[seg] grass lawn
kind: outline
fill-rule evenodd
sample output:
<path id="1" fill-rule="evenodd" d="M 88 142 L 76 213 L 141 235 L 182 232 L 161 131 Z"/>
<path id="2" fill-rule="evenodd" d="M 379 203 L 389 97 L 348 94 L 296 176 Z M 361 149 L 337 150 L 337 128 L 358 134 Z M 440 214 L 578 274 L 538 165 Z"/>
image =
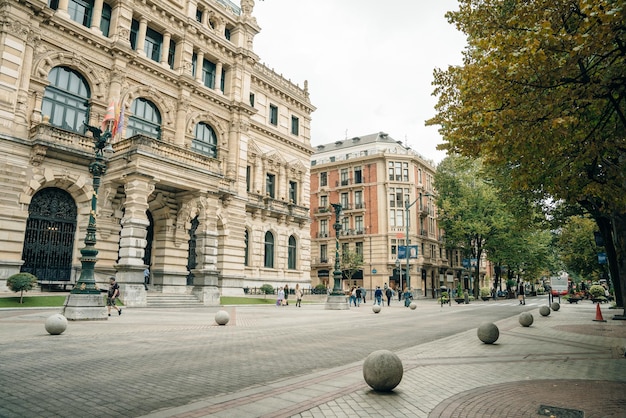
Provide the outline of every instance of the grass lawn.
<path id="1" fill-rule="evenodd" d="M 61 295 L 59 296 L 24 296 L 22 305 L 19 302 L 21 297 L 4 297 L 0 298 L 0 308 L 41 307 L 62 307 L 67 295 Z"/>

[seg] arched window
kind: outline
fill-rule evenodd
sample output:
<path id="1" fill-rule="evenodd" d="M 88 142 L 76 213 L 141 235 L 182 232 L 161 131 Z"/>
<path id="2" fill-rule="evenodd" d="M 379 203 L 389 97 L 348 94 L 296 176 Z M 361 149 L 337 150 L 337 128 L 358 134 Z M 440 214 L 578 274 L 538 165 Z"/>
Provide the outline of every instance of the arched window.
<path id="1" fill-rule="evenodd" d="M 198 152 L 209 156 L 215 158 L 217 157 L 217 140 L 215 132 L 212 127 L 205 123 L 201 122 L 196 125 L 195 136 L 194 140 L 192 142 L 192 149 Z"/>
<path id="2" fill-rule="evenodd" d="M 248 259 L 249 251 L 249 234 L 248 230 L 245 230 L 244 239 L 244 265 L 247 266 L 249 265 L 249 257 Z"/>
<path id="3" fill-rule="evenodd" d="M 295 270 L 296 268 L 296 254 L 297 256 L 296 240 L 294 236 L 293 235 L 289 237 L 288 244 L 288 264 L 287 268 L 291 270 Z"/>
<path id="4" fill-rule="evenodd" d="M 268 231 L 265 235 L 264 246 L 264 267 L 269 268 L 274 268 L 274 237 L 272 233 Z"/>
<path id="5" fill-rule="evenodd" d="M 83 134 L 85 131 L 84 123 L 88 121 L 90 90 L 88 84 L 84 78 L 76 71 L 66 67 L 55 67 L 50 72 L 48 76 L 49 85 L 45 89 L 42 104 L 42 114 L 50 117 L 50 124 L 67 130 Z"/>
<path id="6" fill-rule="evenodd" d="M 160 139 L 161 116 L 155 104 L 148 100 L 143 98 L 138 98 L 133 101 L 131 108 L 131 115 L 128 120 L 128 124 L 126 128 L 126 136 L 131 137 L 135 135 L 140 134 L 158 139 Z"/>

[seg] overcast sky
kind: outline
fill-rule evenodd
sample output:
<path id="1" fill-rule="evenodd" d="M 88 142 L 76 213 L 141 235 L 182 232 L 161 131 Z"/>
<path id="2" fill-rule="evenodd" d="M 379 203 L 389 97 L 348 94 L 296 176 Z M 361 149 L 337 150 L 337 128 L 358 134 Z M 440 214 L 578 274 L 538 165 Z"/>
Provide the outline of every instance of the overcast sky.
<path id="1" fill-rule="evenodd" d="M 253 14 L 262 30 L 254 39 L 255 51 L 265 65 L 302 87 L 307 79 L 312 104 L 318 109 L 312 114 L 312 146 L 382 131 L 387 133 L 394 139 L 403 141 L 425 157 L 439 163 L 446 153 L 436 150 L 436 145 L 442 141 L 436 127 L 424 127 L 424 121 L 433 116 L 436 98 L 431 95 L 433 69 L 460 64 L 466 38 L 444 18 L 446 10 L 457 10 L 457 0 L 256 0 Z"/>

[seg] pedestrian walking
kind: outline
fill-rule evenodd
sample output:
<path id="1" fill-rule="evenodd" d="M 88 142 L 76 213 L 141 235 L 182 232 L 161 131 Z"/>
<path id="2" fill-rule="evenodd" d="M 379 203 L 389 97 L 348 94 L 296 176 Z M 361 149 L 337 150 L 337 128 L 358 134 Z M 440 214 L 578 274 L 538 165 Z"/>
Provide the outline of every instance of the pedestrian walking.
<path id="1" fill-rule="evenodd" d="M 288 302 L 289 288 L 287 284 L 285 284 L 284 289 L 284 303 L 287 307 L 288 306 Z"/>
<path id="2" fill-rule="evenodd" d="M 392 298 L 393 294 L 393 290 L 392 292 L 391 288 L 387 287 L 385 291 L 385 295 L 387 299 L 388 306 L 390 306 L 390 302 Z"/>
<path id="3" fill-rule="evenodd" d="M 301 302 L 303 294 L 302 290 L 300 289 L 299 284 L 296 284 L 295 291 L 296 303 L 296 307 L 301 307 Z"/>
<path id="4" fill-rule="evenodd" d="M 382 296 L 383 294 L 381 288 L 380 290 L 380 286 L 377 286 L 375 291 L 374 294 L 375 301 L 374 303 L 379 305 L 380 307 L 382 304 Z"/>
<path id="5" fill-rule="evenodd" d="M 365 288 L 362 286 L 360 287 L 361 291 L 361 295 L 363 300 L 363 303 L 366 303 L 366 293 L 367 293 Z"/>
<path id="6" fill-rule="evenodd" d="M 405 307 L 409 307 L 411 302 L 412 297 L 411 293 L 408 288 L 405 287 L 403 294 L 404 300 L 405 300 L 404 303 Z"/>
<path id="7" fill-rule="evenodd" d="M 146 291 L 148 290 L 148 286 L 150 279 L 150 271 L 148 267 L 144 270 L 144 287 Z"/>
<path id="8" fill-rule="evenodd" d="M 284 288 L 279 288 L 277 296 L 276 306 L 282 306 L 285 295 Z"/>
<path id="9" fill-rule="evenodd" d="M 525 305 L 525 290 L 524 285 L 522 281 L 520 281 L 517 288 L 519 304 L 521 305 Z"/>
<path id="10" fill-rule="evenodd" d="M 116 306 L 116 300 L 120 294 L 120 290 L 119 285 L 116 281 L 115 277 L 111 276 L 110 279 L 110 283 L 109 288 L 107 294 L 107 308 L 108 316 L 111 316 L 111 309 L 112 307 L 118 312 L 118 316 L 122 314 L 122 309 Z"/>
<path id="11" fill-rule="evenodd" d="M 352 306 L 353 303 L 356 308 L 356 287 L 353 286 L 350 290 L 349 302 L 349 306 Z"/>

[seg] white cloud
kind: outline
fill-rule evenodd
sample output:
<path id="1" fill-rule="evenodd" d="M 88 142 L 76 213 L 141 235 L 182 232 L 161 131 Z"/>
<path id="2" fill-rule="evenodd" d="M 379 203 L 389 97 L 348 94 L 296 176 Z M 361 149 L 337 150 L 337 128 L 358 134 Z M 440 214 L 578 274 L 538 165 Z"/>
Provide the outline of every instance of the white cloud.
<path id="1" fill-rule="evenodd" d="M 460 64 L 465 41 L 463 35 L 447 22 L 444 12 L 457 9 L 457 0 L 438 0 L 434 1 L 404 0 L 379 1 L 369 0 L 266 0 L 256 2 L 253 14 L 262 30 L 255 38 L 254 48 L 264 64 L 301 86 L 308 80 L 311 102 L 317 109 L 312 116 L 312 146 L 340 139 L 382 131 L 389 133 L 392 138 L 403 141 L 427 158 L 438 162 L 446 155 L 435 148 L 442 141 L 436 127 L 425 127 L 423 122 L 433 116 L 436 98 L 431 96 L 433 69 Z"/>

